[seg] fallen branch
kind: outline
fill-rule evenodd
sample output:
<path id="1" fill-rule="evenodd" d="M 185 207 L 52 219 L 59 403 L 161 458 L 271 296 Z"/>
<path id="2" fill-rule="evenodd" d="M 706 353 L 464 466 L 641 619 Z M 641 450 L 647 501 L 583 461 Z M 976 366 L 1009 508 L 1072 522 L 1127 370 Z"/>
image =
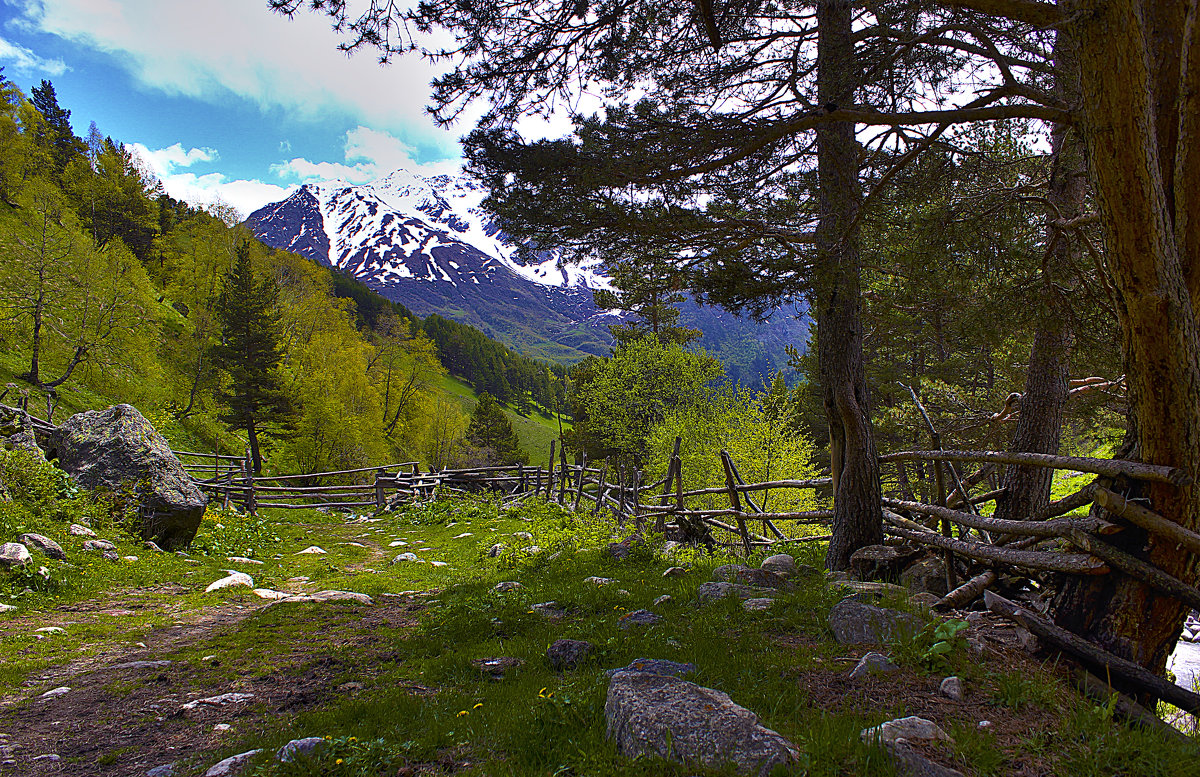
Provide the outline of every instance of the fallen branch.
<path id="1" fill-rule="evenodd" d="M 1181 487 L 1191 484 L 1191 477 L 1182 469 L 1119 459 L 1100 459 L 1017 452 L 943 450 L 939 451 L 904 451 L 880 456 L 880 462 L 907 460 L 984 461 L 1006 464 L 1036 466 L 1117 477 L 1122 475 L 1142 480 L 1166 483 Z"/>
<path id="2" fill-rule="evenodd" d="M 970 579 L 957 588 L 950 592 L 934 605 L 934 610 L 943 611 L 959 608 L 972 601 L 982 594 L 986 588 L 995 583 L 998 578 L 996 571 L 988 570 Z"/>
<path id="3" fill-rule="evenodd" d="M 1097 487 L 1095 491 L 1095 502 L 1113 514 L 1130 522 L 1156 535 L 1160 536 L 1186 548 L 1194 553 L 1200 553 L 1200 534 L 1197 534 L 1170 520 L 1105 488 Z"/>
<path id="4" fill-rule="evenodd" d="M 1030 569 L 1084 575 L 1106 574 L 1110 571 L 1107 566 L 1086 554 L 1019 550 L 950 538 L 925 529 L 918 531 L 901 525 L 885 513 L 885 520 L 892 525 L 889 532 L 922 544 L 956 552 L 979 561 L 1003 564 Z"/>
<path id="5" fill-rule="evenodd" d="M 1068 535 L 1072 543 L 1115 568 L 1126 574 L 1152 586 L 1195 609 L 1200 609 L 1200 590 L 1157 568 L 1150 564 L 1081 531 L 1075 530 Z"/>

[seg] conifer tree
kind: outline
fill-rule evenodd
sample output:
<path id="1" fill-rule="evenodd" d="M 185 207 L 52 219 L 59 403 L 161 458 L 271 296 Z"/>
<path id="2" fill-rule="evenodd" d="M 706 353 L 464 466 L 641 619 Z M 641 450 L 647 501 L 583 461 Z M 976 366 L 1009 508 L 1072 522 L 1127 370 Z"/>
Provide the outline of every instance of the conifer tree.
<path id="1" fill-rule="evenodd" d="M 489 393 L 485 392 L 479 396 L 479 401 L 472 414 L 470 424 L 467 431 L 467 441 L 483 451 L 487 459 L 500 464 L 528 463 L 528 455 L 520 450 L 519 441 L 514 429 L 497 401 Z"/>
<path id="2" fill-rule="evenodd" d="M 85 153 L 86 146 L 74 133 L 70 123 L 71 111 L 64 109 L 58 104 L 56 92 L 50 81 L 42 80 L 40 86 L 31 89 L 31 102 L 45 120 L 45 135 L 38 140 L 50 151 L 57 173 L 61 175 L 71 160 Z"/>
<path id="3" fill-rule="evenodd" d="M 218 393 L 226 408 L 221 420 L 246 431 L 255 474 L 261 472 L 262 459 L 259 435 L 267 425 L 286 423 L 293 412 L 279 372 L 282 360 L 281 333 L 276 312 L 279 299 L 279 289 L 271 277 L 257 277 L 251 259 L 249 242 L 237 246 L 234 264 L 226 278 L 216 306 L 217 316 L 222 327 L 221 343 L 211 349 L 214 366 L 227 374 L 229 384 Z"/>

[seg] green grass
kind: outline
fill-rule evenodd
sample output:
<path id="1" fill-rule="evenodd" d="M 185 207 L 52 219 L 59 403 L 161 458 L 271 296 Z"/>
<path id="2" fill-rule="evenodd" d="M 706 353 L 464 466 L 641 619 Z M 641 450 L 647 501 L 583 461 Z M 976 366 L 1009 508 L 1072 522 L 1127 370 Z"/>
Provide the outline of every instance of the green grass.
<path id="1" fill-rule="evenodd" d="M 504 407 L 505 414 L 513 425 L 521 444 L 521 449 L 529 455 L 531 464 L 545 466 L 548 461 L 550 442 L 557 439 L 559 435 L 558 419 L 535 410 L 528 416 L 523 416 L 508 407 Z M 439 379 L 438 386 L 460 404 L 464 413 L 469 415 L 474 409 L 478 402 L 476 393 L 468 384 L 446 374 Z M 570 423 L 564 419 L 563 430 L 571 429 Z"/>

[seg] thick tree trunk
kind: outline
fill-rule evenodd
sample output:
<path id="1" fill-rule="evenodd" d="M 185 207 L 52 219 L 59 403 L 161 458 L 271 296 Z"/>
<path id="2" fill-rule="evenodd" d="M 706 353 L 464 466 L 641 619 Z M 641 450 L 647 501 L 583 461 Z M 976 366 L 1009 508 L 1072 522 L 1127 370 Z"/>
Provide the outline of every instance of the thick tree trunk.
<path id="1" fill-rule="evenodd" d="M 1132 418 L 1131 454 L 1147 462 L 1178 467 L 1197 477 L 1200 472 L 1200 336 L 1188 282 L 1200 261 L 1194 245 L 1180 239 L 1176 224 L 1196 209 L 1195 180 L 1185 186 L 1173 185 L 1178 164 L 1182 170 L 1194 162 L 1196 94 L 1183 86 L 1196 83 L 1200 73 L 1200 37 L 1194 5 L 1185 22 L 1170 21 L 1185 4 L 1075 0 L 1064 8 L 1078 33 L 1082 87 L 1081 118 L 1093 181 L 1106 234 L 1108 270 L 1117 293 Z M 1060 625 L 1160 674 L 1179 633 L 1187 606 L 1129 577 L 1115 573 L 1102 580 L 1068 580 L 1055 600 L 1055 619 Z M 1128 530 L 1111 539 L 1123 550 L 1194 586 L 1198 580 L 1196 557 L 1170 542 L 1149 537 L 1141 530 Z M 1194 531 L 1200 528 L 1200 490 L 1194 485 L 1182 489 L 1160 483 L 1137 487 L 1155 511 Z M 1192 44 L 1180 50 L 1181 39 Z"/>
<path id="2" fill-rule="evenodd" d="M 253 474 L 257 476 L 261 474 L 262 468 L 262 460 L 256 425 L 252 422 L 247 425 L 248 439 L 251 455 Z"/>
<path id="3" fill-rule="evenodd" d="M 1032 346 L 1025 390 L 1020 401 L 1020 412 L 1009 451 L 1055 454 L 1059 451 L 1063 414 L 1068 394 L 1068 374 L 1074 345 L 1073 318 L 1066 290 L 1078 241 L 1051 223 L 1046 234 L 1047 247 L 1042 269 L 1041 305 Z M 1052 131 L 1052 165 L 1047 197 L 1051 207 L 1050 220 L 1070 220 L 1080 215 L 1086 193 L 1086 162 L 1082 139 L 1076 130 L 1058 124 Z M 1004 475 L 1004 493 L 997 500 L 996 517 L 1013 520 L 1031 519 L 1049 504 L 1053 471 L 1045 468 L 1009 466 Z M 1055 47 L 1055 62 L 1057 69 L 1056 95 L 1065 105 L 1077 105 L 1079 100 L 1078 59 L 1074 41 L 1066 32 L 1060 32 Z"/>
<path id="4" fill-rule="evenodd" d="M 817 132 L 820 211 L 816 294 L 817 352 L 823 399 L 830 427 L 831 472 L 834 483 L 833 535 L 825 559 L 829 569 L 846 569 L 851 553 L 862 546 L 883 542 L 878 459 L 870 419 L 864 366 L 860 287 L 860 249 L 856 215 L 862 199 L 859 181 L 859 149 L 853 124 L 823 124 Z M 823 107 L 852 104 L 856 76 L 850 2 L 843 0 L 826 0 L 818 4 L 818 98 Z"/>

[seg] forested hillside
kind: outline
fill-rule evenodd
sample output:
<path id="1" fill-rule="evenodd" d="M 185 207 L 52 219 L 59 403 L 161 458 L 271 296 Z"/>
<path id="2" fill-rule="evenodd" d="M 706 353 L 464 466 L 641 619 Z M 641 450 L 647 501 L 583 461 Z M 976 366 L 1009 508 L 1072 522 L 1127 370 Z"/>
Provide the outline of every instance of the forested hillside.
<path id="1" fill-rule="evenodd" d="M 238 452 L 251 443 L 273 471 L 334 470 L 407 459 L 432 460 L 432 451 L 453 451 L 453 460 L 476 457 L 465 437 L 468 421 L 463 407 L 443 387 L 446 372 L 514 407 L 510 413 L 548 417 L 555 408 L 566 408 L 566 370 L 519 355 L 472 328 L 434 316 L 423 321 L 358 283 L 291 253 L 266 248 L 239 224 L 231 207 L 199 209 L 172 198 L 128 148 L 91 125 L 86 139 L 74 135 L 70 111 L 59 104 L 52 84 L 44 82 L 27 96 L 7 80 L 0 82 L 0 322 L 0 376 L 6 379 L 5 402 L 27 401 L 34 414 L 59 418 L 78 409 L 129 401 L 145 411 L 181 447 Z M 240 341 L 265 351 L 249 364 L 236 355 Z"/>

